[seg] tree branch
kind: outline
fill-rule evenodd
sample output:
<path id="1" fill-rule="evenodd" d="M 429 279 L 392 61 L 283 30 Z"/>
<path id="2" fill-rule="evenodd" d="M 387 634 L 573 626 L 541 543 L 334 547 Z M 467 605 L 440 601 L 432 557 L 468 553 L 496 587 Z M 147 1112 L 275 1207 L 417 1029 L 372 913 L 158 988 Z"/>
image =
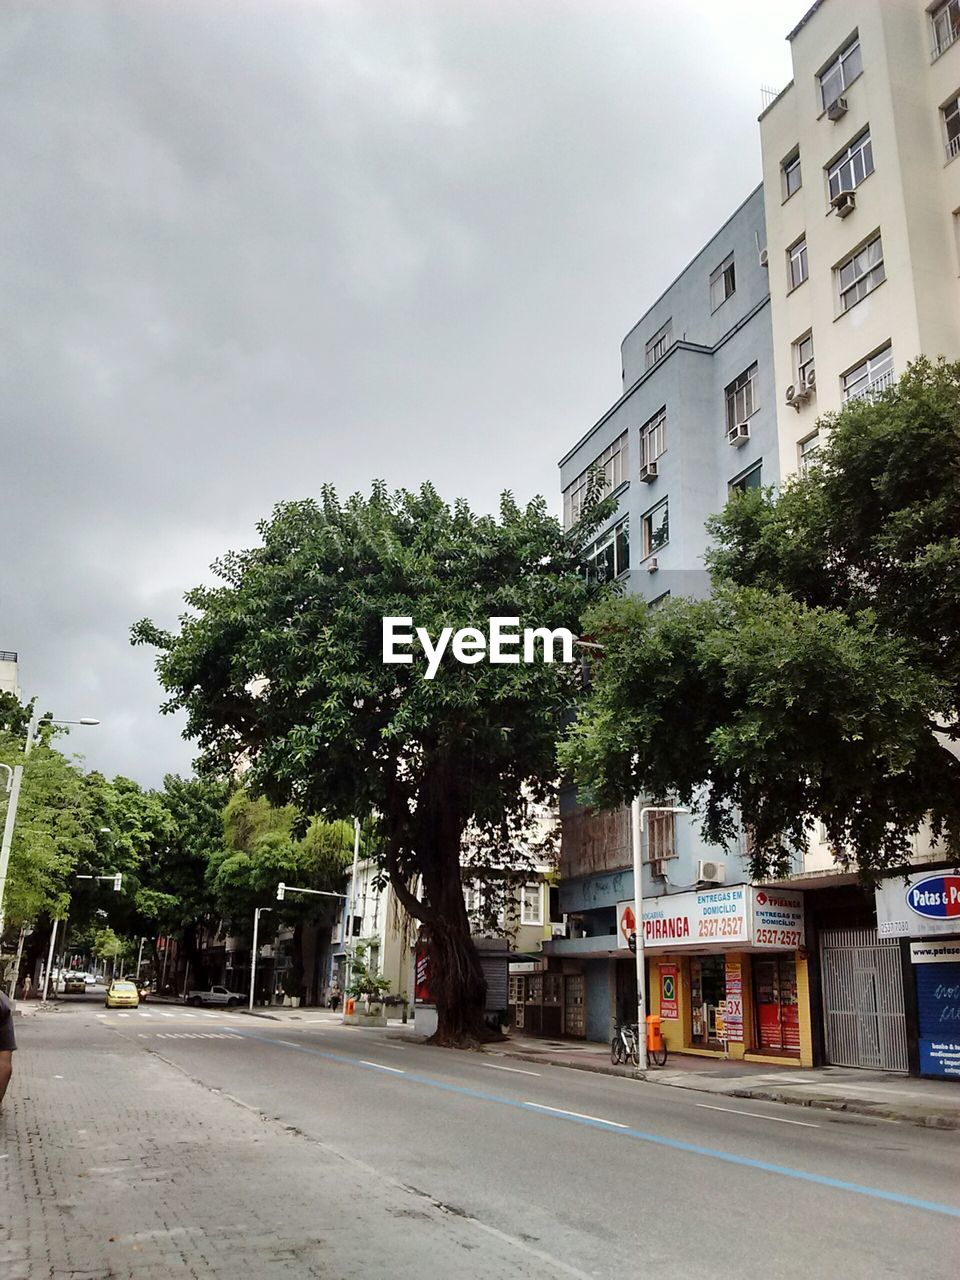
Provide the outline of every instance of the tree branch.
<path id="1" fill-rule="evenodd" d="M 400 902 L 411 916 L 424 923 L 435 923 L 437 919 L 436 912 L 415 895 L 409 888 L 399 868 L 398 852 L 392 840 L 387 842 L 385 861 L 391 884 Z"/>

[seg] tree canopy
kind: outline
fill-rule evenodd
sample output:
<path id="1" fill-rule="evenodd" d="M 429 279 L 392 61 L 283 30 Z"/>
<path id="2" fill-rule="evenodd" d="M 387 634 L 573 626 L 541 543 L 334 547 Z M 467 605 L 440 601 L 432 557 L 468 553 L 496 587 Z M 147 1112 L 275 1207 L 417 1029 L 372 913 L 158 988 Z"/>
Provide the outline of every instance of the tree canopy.
<path id="1" fill-rule="evenodd" d="M 582 790 L 600 805 L 621 803 L 640 793 L 659 800 L 671 795 L 702 813 L 705 838 L 728 845 L 743 823 L 750 832 L 753 875 L 784 871 L 805 845 L 814 817 L 821 819 L 840 860 L 855 861 L 865 879 L 905 862 L 919 827 L 927 821 L 946 854 L 960 843 L 960 770 L 955 745 L 960 735 L 960 364 L 917 362 L 884 396 L 854 403 L 819 422 L 823 442 L 808 473 L 788 481 L 780 493 L 755 491 L 736 496 L 710 526 L 717 545 L 709 558 L 716 592 L 709 600 L 673 599 L 651 609 L 635 599 L 606 604 L 586 624 L 606 648 L 594 670 L 591 694 L 560 753 Z"/>
<path id="2" fill-rule="evenodd" d="M 225 556 L 216 566 L 221 584 L 189 592 L 178 634 L 169 634 L 146 620 L 134 628 L 134 640 L 157 646 L 159 679 L 170 695 L 165 709 L 186 711 L 188 736 L 196 738 L 209 765 L 224 770 L 243 758 L 252 784 L 277 804 L 334 819 L 377 812 L 385 868 L 403 905 L 430 929 L 437 979 L 441 1038 L 454 1040 L 480 1032 L 484 983 L 469 934 L 459 875 L 463 836 L 470 825 L 486 843 L 515 848 L 528 809 L 555 781 L 557 736 L 571 707 L 577 675 L 569 666 L 542 663 L 507 665 L 444 663 L 430 681 L 420 665 L 386 665 L 382 659 L 382 618 L 410 617 L 434 636 L 445 626 L 487 628 L 490 616 L 518 617 L 522 626 L 578 629 L 582 610 L 605 591 L 583 575 L 580 545 L 587 526 L 569 540 L 540 499 L 522 509 L 506 494 L 497 517 L 474 514 L 463 501 L 448 506 L 430 486 L 394 493 L 377 483 L 368 498 L 356 494 L 342 503 L 328 487 L 320 500 L 283 504 L 259 528 L 262 545 Z"/>

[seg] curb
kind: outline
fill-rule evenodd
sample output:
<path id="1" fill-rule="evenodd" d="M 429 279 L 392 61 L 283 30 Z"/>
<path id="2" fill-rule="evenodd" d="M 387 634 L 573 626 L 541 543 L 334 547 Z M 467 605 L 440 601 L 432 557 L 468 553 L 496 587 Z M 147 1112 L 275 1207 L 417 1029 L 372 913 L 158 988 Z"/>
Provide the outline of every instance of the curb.
<path id="1" fill-rule="evenodd" d="M 851 1099 L 840 1099 L 825 1095 L 802 1096 L 774 1088 L 738 1088 L 726 1090 L 704 1087 L 701 1083 L 659 1080 L 654 1073 L 640 1078 L 633 1069 L 572 1061 L 521 1051 L 500 1051 L 500 1056 L 598 1074 L 629 1078 L 666 1088 L 676 1088 L 719 1096 L 759 1100 L 910 1124 L 914 1126 L 947 1131 L 960 1131 L 960 1112 L 940 1112 Z"/>

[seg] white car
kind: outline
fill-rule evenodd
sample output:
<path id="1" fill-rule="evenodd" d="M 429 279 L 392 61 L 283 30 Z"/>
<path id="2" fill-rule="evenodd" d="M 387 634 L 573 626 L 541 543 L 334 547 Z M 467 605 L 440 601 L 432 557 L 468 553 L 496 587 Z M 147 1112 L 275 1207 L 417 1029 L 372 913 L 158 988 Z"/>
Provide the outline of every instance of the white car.
<path id="1" fill-rule="evenodd" d="M 236 1007 L 243 1003 L 244 998 L 242 994 L 229 991 L 225 986 L 215 985 L 205 991 L 195 990 L 188 992 L 185 998 L 186 1003 L 193 1006 L 208 1005 L 216 1005 L 230 1007 Z"/>

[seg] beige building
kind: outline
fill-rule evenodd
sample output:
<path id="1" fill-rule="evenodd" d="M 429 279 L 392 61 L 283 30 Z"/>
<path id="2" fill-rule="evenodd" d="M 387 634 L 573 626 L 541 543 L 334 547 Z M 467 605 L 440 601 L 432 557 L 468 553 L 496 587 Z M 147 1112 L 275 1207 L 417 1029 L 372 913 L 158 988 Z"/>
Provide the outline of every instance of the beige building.
<path id="1" fill-rule="evenodd" d="M 925 5 L 922 0 L 818 0 L 789 36 L 794 78 L 762 114 L 760 123 L 782 476 L 801 469 L 818 446 L 816 419 L 852 398 L 882 391 L 919 354 L 960 358 L 960 0 Z"/>
<path id="2" fill-rule="evenodd" d="M 0 692 L 12 694 L 19 699 L 21 694 L 18 682 L 18 654 L 13 651 L 0 651 Z"/>

